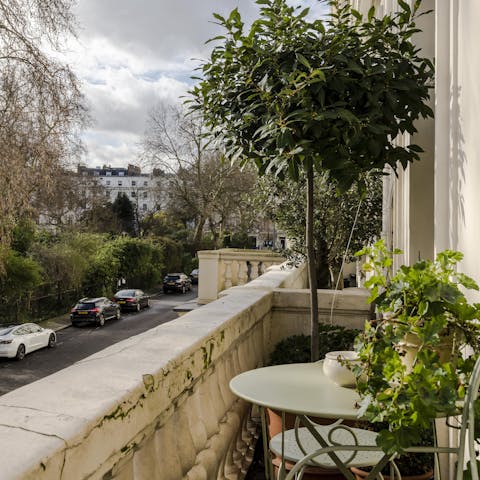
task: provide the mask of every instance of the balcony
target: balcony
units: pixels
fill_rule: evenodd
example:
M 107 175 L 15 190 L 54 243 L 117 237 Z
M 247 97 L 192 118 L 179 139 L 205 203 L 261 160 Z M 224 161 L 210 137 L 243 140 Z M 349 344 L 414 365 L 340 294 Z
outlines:
M 259 431 L 258 422 L 252 415 L 250 405 L 236 398 L 228 388 L 229 380 L 239 373 L 265 364 L 272 347 L 284 336 L 308 332 L 309 312 L 305 269 L 271 266 L 265 274 L 243 286 L 227 289 L 219 299 L 186 314 L 174 321 L 114 345 L 48 377 L 0 397 L 0 448 L 2 452 L 2 480 L 35 479 L 137 479 L 188 480 L 243 479 L 247 471 Z M 320 319 L 328 322 L 331 304 L 334 299 L 335 322 L 361 328 L 368 309 L 361 290 L 348 289 L 334 296 L 332 291 L 319 291 Z

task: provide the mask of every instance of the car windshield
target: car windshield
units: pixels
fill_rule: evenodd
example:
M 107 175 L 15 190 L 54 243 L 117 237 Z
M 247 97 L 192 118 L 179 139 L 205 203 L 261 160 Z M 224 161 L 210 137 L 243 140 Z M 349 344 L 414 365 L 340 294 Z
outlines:
M 128 297 L 135 296 L 135 290 L 120 290 L 122 291 L 118 291 L 115 295 L 117 297 Z
M 10 334 L 12 331 L 14 327 L 7 327 L 9 328 L 1 329 L 0 330 L 0 336 L 4 336 Z
M 93 303 L 78 303 L 75 308 L 79 310 L 86 310 L 95 308 L 95 304 Z
M 180 276 L 178 275 L 169 275 L 164 279 L 167 281 L 172 281 L 180 279 Z

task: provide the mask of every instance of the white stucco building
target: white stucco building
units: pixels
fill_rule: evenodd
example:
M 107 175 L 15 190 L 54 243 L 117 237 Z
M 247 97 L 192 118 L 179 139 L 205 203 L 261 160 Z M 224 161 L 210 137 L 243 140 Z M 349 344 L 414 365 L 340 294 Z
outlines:
M 162 177 L 158 176 L 153 173 L 142 173 L 139 167 L 129 164 L 127 168 L 106 166 L 91 168 L 79 165 L 76 172 L 81 176 L 93 177 L 105 192 L 106 201 L 114 202 L 119 194 L 125 194 L 136 207 L 137 212 L 140 217 L 158 210 L 162 204 Z

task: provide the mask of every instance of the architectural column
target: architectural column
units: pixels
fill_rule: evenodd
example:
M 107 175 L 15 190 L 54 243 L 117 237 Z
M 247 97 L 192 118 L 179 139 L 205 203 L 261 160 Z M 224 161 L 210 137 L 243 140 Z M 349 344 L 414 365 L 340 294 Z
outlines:
M 458 26 L 456 20 L 458 13 L 458 2 L 437 0 L 435 5 L 436 19 L 436 73 L 435 90 L 436 94 L 435 111 L 435 135 L 436 139 L 435 150 L 435 244 L 436 251 L 441 251 L 448 248 L 453 249 L 457 248 L 458 241 L 457 236 L 458 229 L 456 212 L 458 208 L 457 141 L 459 127 L 458 108 L 458 77 L 457 73 L 458 65 Z

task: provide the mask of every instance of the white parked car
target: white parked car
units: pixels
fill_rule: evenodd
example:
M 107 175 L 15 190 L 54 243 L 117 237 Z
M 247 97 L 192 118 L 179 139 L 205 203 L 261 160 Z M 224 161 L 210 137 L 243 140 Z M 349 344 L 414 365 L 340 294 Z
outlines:
M 39 325 L 32 323 L 25 323 L 25 324 L 0 327 L 0 357 L 15 358 L 22 361 L 26 354 L 38 349 L 45 347 L 53 348 L 56 343 L 56 335 L 54 331 L 50 329 L 40 327 Z

